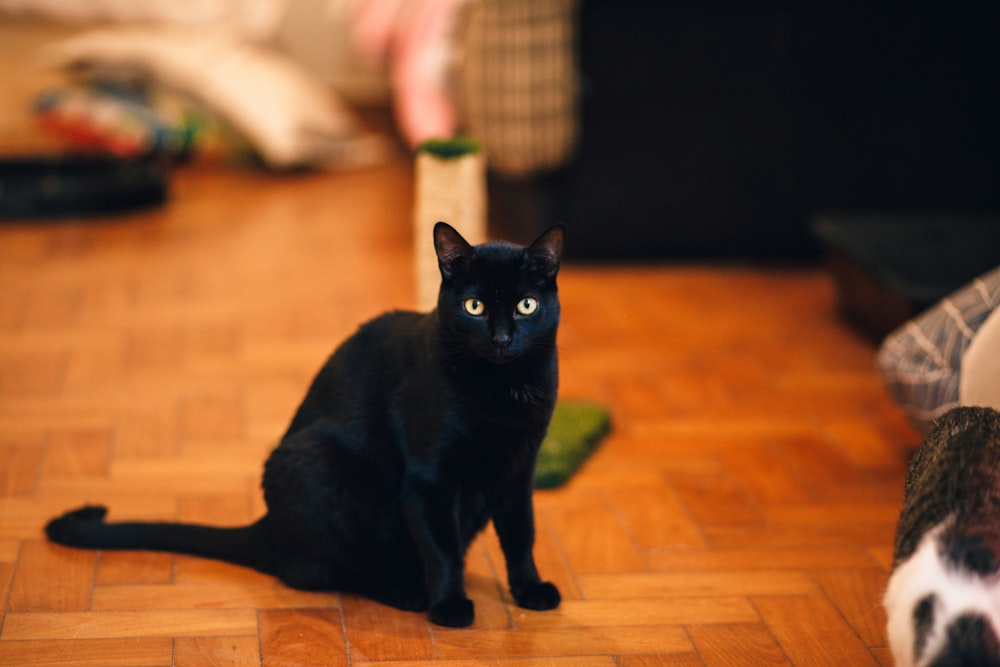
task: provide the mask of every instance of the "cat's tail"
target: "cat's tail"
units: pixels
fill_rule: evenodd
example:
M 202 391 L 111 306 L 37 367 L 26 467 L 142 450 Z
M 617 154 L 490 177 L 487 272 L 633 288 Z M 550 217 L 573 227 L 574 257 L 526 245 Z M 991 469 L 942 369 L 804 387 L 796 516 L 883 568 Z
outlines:
M 253 568 L 268 573 L 271 569 L 266 551 L 265 526 L 266 517 L 248 526 L 225 528 L 189 524 L 162 522 L 105 522 L 107 510 L 104 506 L 85 506 L 53 519 L 46 525 L 45 532 L 51 541 L 67 546 L 90 549 L 162 551 L 210 558 Z

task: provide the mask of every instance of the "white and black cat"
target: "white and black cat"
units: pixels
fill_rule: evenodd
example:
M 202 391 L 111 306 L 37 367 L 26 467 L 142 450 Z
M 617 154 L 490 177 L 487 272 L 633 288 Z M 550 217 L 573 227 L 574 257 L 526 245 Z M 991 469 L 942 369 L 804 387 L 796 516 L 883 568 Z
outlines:
M 404 610 L 429 610 L 432 622 L 448 626 L 467 626 L 474 620 L 474 608 L 463 587 L 464 558 L 471 541 L 492 519 L 505 555 L 509 587 L 517 605 L 536 610 L 554 609 L 561 601 L 558 589 L 540 578 L 534 562 L 533 474 L 536 456 L 555 405 L 558 378 L 556 340 L 560 311 L 556 281 L 565 235 L 563 226 L 552 227 L 527 247 L 498 242 L 472 247 L 449 225 L 439 222 L 432 231 L 442 277 L 437 308 L 430 313 L 392 312 L 368 322 L 339 347 L 319 371 L 284 436 L 265 464 L 262 484 L 268 513 L 249 527 L 224 528 L 172 523 L 107 523 L 105 507 L 87 506 L 50 521 L 46 535 L 57 543 L 84 548 L 157 550 L 197 555 L 248 566 L 277 577 L 294 588 L 353 591 Z
M 942 667 L 969 665 L 1000 667 L 1000 413 L 990 408 L 963 407 L 951 410 L 938 421 L 912 459 L 905 484 L 904 503 L 896 532 L 894 566 L 883 601 L 888 615 L 888 636 L 897 667 L 925 666 Z

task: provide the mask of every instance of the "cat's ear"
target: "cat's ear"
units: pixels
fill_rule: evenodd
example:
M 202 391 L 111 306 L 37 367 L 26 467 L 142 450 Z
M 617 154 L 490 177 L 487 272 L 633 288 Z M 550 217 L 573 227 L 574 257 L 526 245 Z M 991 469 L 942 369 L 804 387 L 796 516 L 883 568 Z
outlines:
M 548 279 L 554 278 L 558 271 L 565 241 L 566 229 L 564 225 L 556 225 L 543 232 L 525 251 L 525 262 L 528 267 L 541 273 Z
M 452 227 L 444 222 L 437 222 L 433 230 L 434 244 L 438 259 L 440 270 L 443 278 L 450 280 L 459 272 L 467 269 L 471 264 L 475 254 L 474 248 Z

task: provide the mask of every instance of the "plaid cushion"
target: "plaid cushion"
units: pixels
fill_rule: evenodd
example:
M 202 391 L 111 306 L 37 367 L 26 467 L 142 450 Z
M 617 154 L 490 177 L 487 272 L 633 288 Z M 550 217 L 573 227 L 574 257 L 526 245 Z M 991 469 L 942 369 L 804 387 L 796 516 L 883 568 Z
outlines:
M 454 94 L 462 131 L 482 141 L 491 170 L 510 175 L 522 175 L 563 165 L 571 155 L 578 131 L 577 108 L 576 20 L 578 0 L 476 0 L 465 7 L 456 33 L 457 57 L 453 77 Z
M 962 360 L 978 329 L 1000 303 L 1000 266 L 954 293 L 889 335 L 881 345 L 877 358 L 877 365 L 889 392 L 904 410 L 912 423 L 925 434 L 938 417 L 959 404 L 959 388 Z

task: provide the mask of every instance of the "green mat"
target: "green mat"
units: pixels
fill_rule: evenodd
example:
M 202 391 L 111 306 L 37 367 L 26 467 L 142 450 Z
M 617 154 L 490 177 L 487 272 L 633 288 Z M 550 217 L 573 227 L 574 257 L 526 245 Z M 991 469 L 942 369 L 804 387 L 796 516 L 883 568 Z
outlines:
M 546 438 L 543 442 L 537 458 L 535 478 L 535 487 L 541 489 L 552 489 L 563 485 L 582 464 L 611 428 L 611 414 L 604 406 L 584 401 L 559 400 L 556 405 Z

